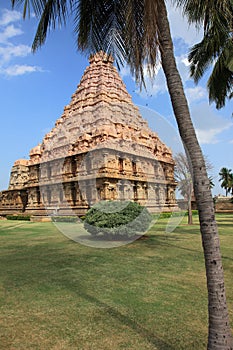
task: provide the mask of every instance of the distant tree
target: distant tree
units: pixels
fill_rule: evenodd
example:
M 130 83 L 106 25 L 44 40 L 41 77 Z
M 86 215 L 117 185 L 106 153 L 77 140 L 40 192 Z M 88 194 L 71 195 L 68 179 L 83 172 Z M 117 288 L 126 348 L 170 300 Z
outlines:
M 175 179 L 178 183 L 178 189 L 183 197 L 187 200 L 188 206 L 188 224 L 191 225 L 193 224 L 192 213 L 192 197 L 194 196 L 194 192 L 191 167 L 190 163 L 188 160 L 187 156 L 183 153 L 179 152 L 174 158 L 175 162 L 175 169 L 174 176 L 175 174 Z M 211 170 L 213 167 L 206 157 L 205 156 L 205 161 L 207 170 Z M 211 176 L 209 176 L 209 186 L 211 190 L 214 186 L 213 180 Z
M 230 174 L 229 187 L 228 191 L 229 189 L 229 194 L 230 192 L 232 196 L 233 194 L 233 173 Z
M 193 189 L 193 183 L 191 174 L 190 170 L 190 166 L 187 159 L 186 155 L 182 153 L 178 153 L 174 158 L 175 162 L 175 172 L 174 170 L 175 179 L 178 183 L 178 188 L 182 196 L 187 200 L 188 204 L 188 223 L 189 225 L 193 224 L 192 215 L 192 210 L 191 201 Z
M 210 189 L 212 189 L 215 185 L 213 181 L 213 177 L 211 176 L 209 176 L 210 185 Z
M 219 181 L 222 181 L 221 186 L 221 187 L 225 189 L 226 193 L 226 197 L 230 191 L 233 191 L 233 177 L 232 170 L 225 167 L 223 167 L 220 171 L 219 173 L 220 177 Z

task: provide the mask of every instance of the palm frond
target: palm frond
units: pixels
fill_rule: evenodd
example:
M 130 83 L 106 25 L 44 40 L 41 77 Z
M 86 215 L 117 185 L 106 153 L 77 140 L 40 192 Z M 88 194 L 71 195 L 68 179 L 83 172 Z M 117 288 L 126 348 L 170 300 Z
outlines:
M 32 46 L 32 50 L 35 51 L 46 41 L 47 34 L 51 27 L 54 29 L 58 26 L 66 25 L 66 19 L 68 15 L 71 11 L 74 0 L 11 0 L 12 6 L 13 8 L 17 6 L 23 6 L 23 17 L 24 19 L 28 13 L 28 17 L 33 9 L 34 14 L 40 19 Z
M 204 73 L 213 61 L 213 55 L 206 49 L 208 48 L 210 43 L 208 39 L 208 38 L 205 37 L 201 42 L 193 46 L 188 56 L 188 59 L 190 63 L 190 73 L 191 77 L 193 77 L 196 84 L 199 80 L 200 80 Z
M 210 102 L 215 102 L 216 104 L 216 108 L 219 109 L 223 107 L 224 107 L 226 100 L 227 96 L 230 99 L 233 91 L 233 72 L 231 71 L 227 68 L 226 59 L 224 52 L 219 56 L 219 57 L 215 64 L 212 72 L 209 78 L 207 85 L 209 92 L 209 98 Z
M 119 69 L 126 57 L 125 45 L 123 37 L 125 28 L 125 5 L 124 7 L 125 1 L 116 0 L 114 1 L 106 1 L 105 19 L 101 33 L 101 49 L 107 53 L 112 55 L 115 59 L 116 64 L 117 64 Z
M 152 78 L 155 72 L 155 67 L 157 63 L 159 48 L 158 29 L 157 20 L 159 13 L 158 7 L 159 1 L 148 0 L 142 1 L 138 1 L 128 0 L 127 3 L 126 13 L 128 14 L 126 18 L 126 34 L 127 62 L 131 68 L 131 72 L 135 77 L 137 82 L 140 82 L 140 85 L 144 84 L 145 67 L 147 67 L 147 74 Z
M 132 0 L 128 0 L 126 4 L 127 5 L 126 12 L 127 16 L 126 17 L 125 40 L 126 38 L 126 48 L 128 59 L 128 63 L 131 69 L 131 74 L 135 75 L 136 81 L 142 80 L 144 83 L 144 69 L 143 65 L 144 59 L 144 47 L 143 26 L 144 22 L 143 21 L 144 11 L 143 2 L 139 0 L 134 1 Z
M 53 30 L 58 26 L 66 25 L 66 19 L 68 15 L 70 2 L 69 0 L 44 0 L 44 8 L 40 7 L 39 11 L 41 11 L 39 24 L 37 28 L 36 34 L 32 46 L 32 50 L 35 52 L 39 47 L 43 45 L 46 39 L 48 32 L 52 26 Z
M 46 0 L 11 0 L 12 7 L 21 6 L 23 7 L 23 18 L 26 18 L 27 14 L 30 17 L 31 10 L 33 10 L 36 15 L 36 16 L 40 16 L 43 11 L 44 8 L 46 3 Z
M 113 56 L 118 64 L 122 64 L 125 57 L 125 52 L 123 42 L 123 35 L 125 12 L 124 1 L 116 0 L 105 0 L 95 1 L 90 0 L 86 1 L 77 1 L 74 12 L 75 12 L 75 32 L 77 35 L 77 48 L 90 54 L 101 50 Z
M 145 72 L 144 67 L 147 66 L 149 76 L 154 76 L 154 68 L 157 62 L 158 52 L 158 32 L 156 20 L 158 13 L 157 5 L 158 1 L 148 0 L 103 0 L 97 1 L 89 0 L 87 1 L 79 1 L 76 9 L 75 24 L 76 22 L 75 31 L 78 35 L 78 48 L 89 53 L 101 50 L 112 55 L 119 67 L 125 59 L 137 81 L 144 84 L 144 78 Z
M 233 7 L 232 0 L 210 0 L 206 1 L 198 0 L 173 0 L 173 3 L 178 7 L 182 7 L 183 14 L 188 18 L 189 23 L 194 23 L 198 26 L 204 26 L 204 31 L 207 32 L 214 24 L 217 29 L 222 31 L 227 30 L 228 26 L 232 19 L 232 13 Z

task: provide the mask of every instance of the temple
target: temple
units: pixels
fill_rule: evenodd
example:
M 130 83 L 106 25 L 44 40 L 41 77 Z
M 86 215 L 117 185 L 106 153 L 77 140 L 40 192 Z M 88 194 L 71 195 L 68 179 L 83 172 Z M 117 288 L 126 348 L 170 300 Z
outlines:
M 9 189 L 0 192 L 0 215 L 24 213 L 35 215 L 83 215 L 95 203 L 101 200 L 132 200 L 146 206 L 152 212 L 173 210 L 176 205 L 175 192 L 176 184 L 174 180 L 174 162 L 171 151 L 148 126 L 147 122 L 142 118 L 137 107 L 133 103 L 129 94 L 113 63 L 112 57 L 100 52 L 90 57 L 90 64 L 86 69 L 76 91 L 72 96 L 70 103 L 64 109 L 62 116 L 57 120 L 53 129 L 46 135 L 41 143 L 31 150 L 29 160 L 22 159 L 15 161 L 11 171 Z

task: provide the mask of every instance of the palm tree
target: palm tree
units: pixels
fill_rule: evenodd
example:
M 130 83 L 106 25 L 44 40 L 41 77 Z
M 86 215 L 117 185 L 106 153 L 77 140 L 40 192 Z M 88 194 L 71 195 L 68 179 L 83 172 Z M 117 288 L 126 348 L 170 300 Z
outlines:
M 232 197 L 233 195 L 233 173 L 231 173 L 230 176 L 229 193 L 231 193 Z
M 225 167 L 223 167 L 220 171 L 219 173 L 220 177 L 219 181 L 222 181 L 221 186 L 223 188 L 226 190 L 226 197 L 231 190 L 232 190 L 233 186 L 233 177 L 232 170 Z
M 32 5 L 35 12 L 40 18 L 38 30 L 33 45 L 34 50 L 44 43 L 48 29 L 57 25 L 65 24 L 68 14 L 74 13 L 75 27 L 77 34 L 78 47 L 82 50 L 92 52 L 102 50 L 113 55 L 119 64 L 125 60 L 129 65 L 137 80 L 142 84 L 144 80 L 144 67 L 145 63 L 152 76 L 159 57 L 165 74 L 171 101 L 181 137 L 192 166 L 194 190 L 199 212 L 199 216 L 205 260 L 209 306 L 209 329 L 208 350 L 230 349 L 232 340 L 230 332 L 229 319 L 226 301 L 223 272 L 217 226 L 215 219 L 214 208 L 204 159 L 192 122 L 180 75 L 177 69 L 168 19 L 166 5 L 164 0 L 84 0 L 12 0 L 12 4 L 24 4 L 24 16 L 27 11 L 27 6 Z
M 190 22 L 200 23 L 204 22 L 204 36 L 202 41 L 192 47 L 189 54 L 190 68 L 191 75 L 196 83 L 197 83 L 206 71 L 213 66 L 213 68 L 207 83 L 207 87 L 209 92 L 209 98 L 210 102 L 215 102 L 218 109 L 224 106 L 227 98 L 231 99 L 233 96 L 233 54 L 233 4 L 232 0 L 198 1 L 194 1 L 178 0 L 178 5 L 183 6 L 184 13 L 187 14 Z
M 211 189 L 215 186 L 214 182 L 212 181 L 214 181 L 212 176 L 209 176 L 210 188 Z

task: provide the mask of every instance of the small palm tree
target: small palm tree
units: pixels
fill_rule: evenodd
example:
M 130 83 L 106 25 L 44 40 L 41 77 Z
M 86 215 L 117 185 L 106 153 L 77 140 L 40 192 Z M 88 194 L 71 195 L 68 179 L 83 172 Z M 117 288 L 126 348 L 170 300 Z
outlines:
M 213 181 L 213 177 L 211 176 L 209 176 L 209 185 L 211 190 L 215 185 Z
M 221 187 L 225 189 L 226 193 L 226 197 L 231 190 L 232 190 L 233 186 L 233 177 L 232 170 L 225 167 L 223 167 L 220 171 L 219 173 L 220 177 L 219 181 L 222 181 L 221 186 Z
M 233 173 L 230 174 L 229 189 L 229 194 L 230 192 L 233 197 Z

